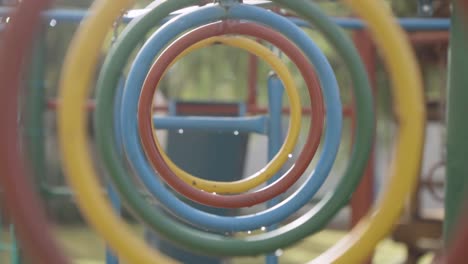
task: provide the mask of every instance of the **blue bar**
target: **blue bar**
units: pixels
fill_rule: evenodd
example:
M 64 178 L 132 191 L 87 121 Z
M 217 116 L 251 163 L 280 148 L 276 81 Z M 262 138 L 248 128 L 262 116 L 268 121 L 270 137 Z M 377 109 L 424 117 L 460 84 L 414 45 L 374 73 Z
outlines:
M 284 92 L 284 88 L 282 82 L 276 74 L 271 74 L 268 79 L 268 88 L 269 110 L 270 116 L 269 120 L 268 141 L 268 160 L 272 160 L 276 155 L 280 149 L 283 142 L 282 127 L 282 100 Z M 266 264 L 277 264 L 280 262 L 274 251 L 266 256 Z M 279 203 L 281 196 L 279 196 L 274 198 L 267 202 L 267 207 L 272 207 Z M 267 184 L 271 184 L 281 176 L 281 170 L 269 180 Z M 268 227 L 268 230 L 272 230 L 276 229 L 279 225 L 275 225 Z
M 450 20 L 443 18 L 399 18 L 398 21 L 401 27 L 408 31 L 426 31 L 449 30 L 450 28 Z M 333 21 L 340 26 L 346 29 L 357 30 L 365 28 L 366 24 L 362 20 L 355 18 L 332 18 Z M 301 27 L 313 28 L 313 25 L 311 25 L 306 21 L 299 18 L 293 17 L 288 18 L 297 25 Z
M 18 245 L 18 242 L 16 238 L 16 234 L 15 229 L 13 224 L 10 224 L 10 238 L 11 242 L 10 249 L 10 260 L 11 264 L 19 264 L 20 262 L 20 253 Z
M 448 30 L 450 29 L 450 20 L 442 18 L 401 18 L 397 20 L 403 28 L 408 31 L 425 31 Z M 70 22 L 79 23 L 87 14 L 87 10 L 56 9 L 55 9 L 44 12 L 43 15 L 44 19 L 50 20 L 54 19 L 59 22 Z M 344 28 L 353 30 L 362 29 L 365 27 L 365 23 L 361 20 L 356 18 L 332 18 L 331 19 L 340 26 Z M 148 12 L 150 9 L 134 9 L 136 10 L 131 10 L 123 17 L 123 22 L 127 23 L 133 19 Z M 312 27 L 309 23 L 299 18 L 291 17 L 289 19 L 301 27 Z M 0 16 L 7 16 L 12 12 L 12 8 L 8 7 L 0 7 Z
M 117 100 L 114 106 L 114 129 L 116 136 L 116 143 L 118 151 L 121 153 L 123 152 L 122 139 L 122 134 L 121 130 L 119 114 L 118 114 L 121 107 L 121 100 Z M 116 214 L 121 215 L 121 204 L 119 195 L 115 189 L 110 181 L 107 184 L 107 193 L 110 199 L 112 207 L 116 213 Z M 106 264 L 119 264 L 119 258 L 107 245 L 105 255 L 106 253 Z M 124 89 L 125 79 L 121 78 L 119 81 L 117 91 L 116 98 L 122 98 Z
M 238 131 L 239 133 L 244 132 L 251 133 L 266 134 L 268 129 L 268 118 L 265 116 L 243 117 L 214 117 L 192 116 L 185 117 L 169 116 L 160 117 L 157 116 L 153 117 L 154 126 L 158 129 L 195 129 L 225 132 L 233 132 Z
M 116 213 L 120 215 L 121 211 L 120 197 L 119 196 L 117 192 L 113 187 L 111 183 L 107 183 L 107 190 L 112 206 L 112 207 Z M 108 247 L 106 247 L 106 264 L 119 264 L 119 259 L 117 255 L 113 253 L 113 251 Z

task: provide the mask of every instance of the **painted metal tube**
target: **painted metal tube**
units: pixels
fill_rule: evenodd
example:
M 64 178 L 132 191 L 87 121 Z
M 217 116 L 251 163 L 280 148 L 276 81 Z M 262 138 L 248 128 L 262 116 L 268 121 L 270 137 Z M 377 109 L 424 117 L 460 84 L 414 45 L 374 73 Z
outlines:
M 121 102 L 119 101 L 115 103 L 114 120 L 114 129 L 116 136 L 116 143 L 117 149 L 119 153 L 123 153 L 122 138 L 122 133 L 120 127 L 120 119 L 117 111 L 121 108 Z M 111 202 L 112 207 L 117 214 L 121 214 L 122 208 L 121 202 L 118 193 L 112 185 L 111 181 L 108 181 L 107 186 L 107 193 Z M 117 255 L 108 247 L 106 247 L 106 264 L 119 264 L 119 259 Z M 119 83 L 118 82 L 117 96 L 122 96 L 125 81 L 122 77 Z
M 399 18 L 398 21 L 401 27 L 407 31 L 422 31 L 445 30 L 450 30 L 450 20 L 443 18 Z M 333 17 L 332 20 L 338 25 L 346 29 L 353 30 L 358 30 L 363 29 L 367 26 L 363 20 L 355 18 L 345 18 Z M 306 21 L 299 18 L 293 17 L 289 17 L 290 20 L 296 24 L 301 27 L 311 27 L 311 25 Z
M 194 129 L 215 131 L 224 132 L 245 132 L 250 133 L 254 132 L 260 134 L 266 134 L 268 128 L 267 123 L 269 119 L 265 116 L 243 117 L 215 117 L 193 116 L 186 117 L 174 116 L 154 116 L 153 119 L 154 124 L 157 129 Z
M 372 153 L 365 172 L 360 184 L 354 194 L 351 200 L 352 211 L 351 222 L 352 226 L 355 226 L 367 213 L 371 207 L 375 197 L 374 196 L 374 160 L 375 158 L 374 153 Z M 357 31 L 353 33 L 353 38 L 355 45 L 359 52 L 367 70 L 374 98 L 376 98 L 377 89 L 376 80 L 376 59 L 377 51 L 371 38 L 369 33 L 366 31 Z M 352 119 L 352 133 L 354 134 L 356 125 L 354 112 L 353 110 Z M 374 100 L 374 109 L 376 109 L 376 104 L 377 100 Z M 351 137 L 354 139 L 354 135 Z
M 465 49 L 468 45 L 466 29 L 460 14 L 460 9 L 454 8 L 452 19 L 453 28 L 451 32 L 449 62 L 449 71 L 447 117 L 447 139 L 446 187 L 444 233 L 444 240 L 446 245 L 450 244 L 465 199 L 468 188 L 468 164 L 465 159 L 468 155 L 468 124 L 465 119 L 468 113 L 468 104 L 465 102 L 468 97 L 468 89 L 465 88 L 468 81 L 468 76 L 465 71 L 468 66 L 468 54 Z
M 248 91 L 247 100 L 247 104 L 249 107 L 256 106 L 257 104 L 257 89 L 258 63 L 259 63 L 258 59 L 255 55 L 251 54 L 249 54 L 248 64 L 247 69 L 248 69 L 247 76 L 247 81 L 248 79 L 247 85 Z
M 43 191 L 42 184 L 45 183 L 47 171 L 45 149 L 45 121 L 44 117 L 45 107 L 45 86 L 44 82 L 45 68 L 45 39 L 43 34 L 37 34 L 32 59 L 30 64 L 27 85 L 27 96 L 25 100 L 25 125 L 24 134 L 27 144 L 25 144 L 25 148 L 29 162 L 32 167 L 36 183 Z
M 450 30 L 450 20 L 442 18 L 400 18 L 398 20 L 401 26 L 408 31 L 421 31 L 444 30 Z M 59 22 L 63 22 L 80 23 L 87 15 L 87 10 L 52 9 L 42 13 L 43 19 L 51 20 L 53 19 Z M 354 18 L 345 18 L 333 17 L 330 19 L 340 26 L 346 29 L 354 30 L 363 29 L 365 26 L 365 22 L 360 19 Z M 149 9 L 138 9 L 134 10 L 130 10 L 123 18 L 123 23 L 128 23 L 133 19 L 149 12 Z M 289 17 L 290 20 L 302 27 L 310 27 L 310 24 L 306 21 L 302 19 L 294 17 Z M 11 13 L 12 9 L 7 7 L 0 7 L 0 16 L 7 16 Z M 168 17 L 169 20 L 172 17 Z
M 269 120 L 268 143 L 268 160 L 271 160 L 277 153 L 281 147 L 283 142 L 282 123 L 282 100 L 284 92 L 284 88 L 281 79 L 276 75 L 271 75 L 268 80 L 268 93 L 270 118 Z M 266 264 L 275 264 L 279 263 L 278 257 L 274 253 L 266 255 Z M 267 206 L 270 208 L 278 204 L 281 200 L 281 195 L 272 199 L 267 202 Z M 270 184 L 277 180 L 281 175 L 281 171 L 272 177 L 267 183 Z M 268 230 L 273 230 L 277 228 L 278 224 L 268 227 Z
M 374 200 L 374 183 L 375 157 L 374 148 L 368 162 L 366 169 L 359 185 L 353 194 L 351 200 L 351 225 L 352 227 L 356 226 L 359 222 L 368 212 L 371 208 Z M 353 38 L 356 48 L 357 48 L 366 67 L 374 98 L 376 98 L 377 89 L 376 80 L 376 61 L 377 51 L 368 31 L 361 30 L 353 32 Z M 352 138 L 354 141 L 354 137 L 356 122 L 356 118 L 355 111 L 352 111 L 351 119 L 352 129 Z M 364 263 L 372 263 L 372 258 L 370 256 Z M 374 100 L 374 109 L 376 109 L 377 100 Z
M 11 252 L 10 256 L 10 260 L 11 264 L 19 264 L 21 263 L 21 259 L 20 250 L 17 239 L 15 233 L 15 229 L 13 224 L 10 224 L 10 239 L 11 243 L 10 247 Z

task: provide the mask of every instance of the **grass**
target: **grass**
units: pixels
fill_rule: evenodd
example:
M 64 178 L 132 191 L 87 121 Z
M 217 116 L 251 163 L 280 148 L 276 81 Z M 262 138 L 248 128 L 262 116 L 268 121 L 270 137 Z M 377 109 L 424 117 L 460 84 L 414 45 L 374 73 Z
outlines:
M 56 229 L 57 236 L 68 256 L 74 259 L 76 264 L 104 264 L 105 252 L 105 243 L 93 233 L 89 228 L 81 226 L 61 226 Z M 280 259 L 280 263 L 285 264 L 300 264 L 312 259 L 320 254 L 341 238 L 345 233 L 340 231 L 330 230 L 326 230 L 304 240 L 291 248 L 283 250 Z M 378 245 L 373 259 L 373 263 L 378 264 L 386 264 L 401 263 L 404 261 L 406 253 L 403 245 L 395 243 L 390 240 L 385 240 Z M 265 263 L 263 257 L 259 257 L 253 258 L 249 257 L 247 258 L 236 258 L 232 260 L 231 264 L 256 264 Z M 0 259 L 1 263 L 9 263 L 8 253 L 2 252 Z M 143 228 L 137 226 L 134 231 L 138 234 L 143 234 Z M 421 263 L 429 263 L 431 257 L 427 255 Z M 7 234 L 5 232 L 2 237 L 7 238 Z

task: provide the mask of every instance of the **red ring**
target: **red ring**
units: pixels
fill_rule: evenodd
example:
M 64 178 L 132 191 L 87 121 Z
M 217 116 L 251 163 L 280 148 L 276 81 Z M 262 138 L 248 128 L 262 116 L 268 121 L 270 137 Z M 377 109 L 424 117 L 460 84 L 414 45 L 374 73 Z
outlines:
M 30 181 L 27 176 L 27 170 L 19 145 L 20 139 L 17 135 L 20 135 L 17 122 L 18 108 L 18 100 L 22 68 L 27 60 L 34 40 L 34 35 L 41 23 L 40 12 L 48 7 L 51 2 L 50 0 L 31 0 L 21 2 L 11 17 L 11 22 L 7 25 L 2 37 L 2 45 L 0 51 L 0 82 L 3 86 L 0 92 L 0 105 L 2 109 L 0 113 L 0 122 L 3 126 L 0 130 L 0 184 L 5 195 L 5 203 L 14 223 L 22 246 L 30 260 L 36 263 L 59 263 L 63 264 L 70 263 L 67 259 L 51 234 L 40 199 L 35 193 Z
M 314 69 L 309 61 L 295 45 L 279 33 L 267 27 L 258 24 L 247 22 L 239 22 L 230 20 L 215 23 L 198 28 L 188 33 L 169 46 L 154 63 L 144 83 L 138 106 L 138 120 L 139 130 L 144 150 L 153 166 L 166 183 L 179 193 L 192 200 L 201 204 L 221 208 L 237 208 L 248 207 L 265 202 L 283 193 L 297 181 L 308 167 L 319 145 L 324 122 L 324 106 L 322 100 L 322 93 Z M 164 161 L 154 141 L 152 119 L 152 100 L 158 85 L 166 69 L 179 54 L 192 45 L 204 39 L 225 34 L 241 34 L 265 40 L 280 48 L 297 66 L 306 81 L 312 106 L 311 124 L 307 141 L 293 168 L 284 174 L 280 179 L 260 190 L 248 193 L 231 195 L 222 195 L 209 193 L 195 188 L 185 182 L 172 172 Z

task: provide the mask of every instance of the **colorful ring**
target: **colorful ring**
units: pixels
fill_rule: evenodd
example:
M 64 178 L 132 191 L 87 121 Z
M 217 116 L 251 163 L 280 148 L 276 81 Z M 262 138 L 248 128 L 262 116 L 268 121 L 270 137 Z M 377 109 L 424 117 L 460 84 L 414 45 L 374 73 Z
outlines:
M 337 196 L 342 196 L 347 193 L 336 193 L 320 205 L 329 208 L 327 212 L 314 211 L 286 226 L 265 235 L 257 235 L 247 240 L 238 239 L 206 234 L 176 223 L 167 218 L 160 212 L 151 211 L 139 205 L 145 201 L 139 196 L 129 192 L 123 184 L 130 183 L 124 172 L 116 181 L 116 185 L 122 193 L 127 195 L 127 202 L 135 206 L 134 210 L 152 226 L 163 236 L 200 252 L 214 252 L 225 255 L 249 255 L 272 251 L 287 245 L 319 229 L 329 220 L 328 215 L 336 213 L 341 206 L 327 201 L 340 201 Z M 356 68 L 351 69 L 353 73 L 358 73 L 359 77 L 354 76 L 355 86 L 355 95 L 361 95 L 355 99 L 367 104 L 357 105 L 359 111 L 362 115 L 358 120 L 358 124 L 363 124 L 363 133 L 357 135 L 358 142 L 365 144 L 359 147 L 366 146 L 366 141 L 372 139 L 373 118 L 369 87 L 365 76 L 363 67 L 353 49 L 348 46 L 351 42 L 334 24 L 327 20 L 322 20 L 323 16 L 312 3 L 307 2 L 308 6 L 307 11 L 317 14 L 316 25 L 327 32 L 327 36 L 333 40 L 335 45 L 346 48 L 341 53 L 346 58 L 357 64 Z M 115 236 L 111 236 L 104 225 L 97 225 L 96 222 L 108 222 L 107 217 L 112 217 L 112 213 L 108 205 L 97 192 L 88 192 L 84 199 L 88 199 L 91 205 L 83 206 L 80 198 L 80 205 L 88 218 L 95 219 L 91 222 L 106 238 L 115 239 Z M 90 165 L 69 167 L 67 171 L 79 193 L 84 193 L 87 187 L 98 186 L 97 180 L 93 178 L 95 174 Z M 148 16 L 142 17 L 132 25 L 127 27 L 127 34 L 139 22 L 156 22 L 165 17 L 171 12 L 196 2 L 187 0 L 164 2 Z M 63 105 L 70 110 L 61 115 L 60 126 L 64 128 L 69 126 L 75 130 L 70 129 L 76 140 L 84 142 L 85 136 L 83 124 L 67 121 L 67 114 L 73 114 L 73 107 L 82 105 L 84 98 L 78 97 L 78 103 L 72 104 L 76 97 L 67 96 L 72 103 Z M 366 162 L 370 147 L 361 149 L 359 158 L 354 157 L 351 167 L 353 171 L 346 174 L 359 175 L 347 183 L 358 181 Z M 86 144 L 79 148 L 74 140 L 70 149 L 64 156 L 69 164 L 77 160 L 75 155 L 80 155 L 80 165 L 84 165 L 86 161 L 91 162 L 86 155 Z M 94 27 L 107 28 L 112 22 L 89 18 L 88 23 L 80 31 L 93 35 L 97 33 L 104 33 L 103 29 L 98 30 Z M 125 7 L 119 2 L 112 1 L 93 11 L 100 14 L 107 11 L 116 16 L 119 12 L 111 7 Z M 122 164 L 112 164 L 111 160 L 118 161 L 117 154 L 111 151 L 105 161 L 111 168 L 111 173 L 121 173 L 118 168 L 123 168 Z M 120 250 L 116 241 L 111 244 L 124 258 L 132 263 L 136 262 L 133 255 L 129 255 L 125 247 Z M 73 88 L 86 91 L 89 79 L 74 79 Z M 71 74 L 92 73 L 87 68 L 92 66 L 92 62 L 81 63 L 76 72 Z M 101 152 L 106 149 L 102 141 L 107 137 L 113 138 L 112 133 L 99 135 L 101 142 L 99 147 Z M 90 40 L 82 35 L 75 43 L 78 47 Z M 92 49 L 87 49 L 93 56 L 98 54 L 99 44 Z M 118 77 L 121 73 L 118 71 L 100 81 L 101 85 L 107 78 Z M 106 210 L 94 211 L 89 208 L 97 204 L 102 205 L 98 208 Z M 136 259 L 151 264 L 152 258 Z M 78 111 L 79 119 L 84 120 L 84 115 Z M 111 52 L 116 52 L 123 48 L 115 47 Z M 68 72 L 71 65 L 67 64 L 64 69 Z M 79 58 L 78 54 L 72 54 L 72 58 Z M 77 71 L 85 66 L 87 71 Z M 63 142 L 65 140 L 66 133 L 62 133 Z M 125 63 L 125 58 L 115 58 L 121 60 Z M 121 234 L 115 230 L 111 229 L 111 232 Z M 124 240 L 128 241 L 128 237 L 120 237 Z M 148 257 L 147 253 L 138 256 Z M 74 90 L 69 88 L 64 90 L 65 96 L 67 90 Z M 342 198 L 346 202 L 349 196 Z M 109 67 L 109 60 L 104 67 Z M 72 85 L 71 81 L 63 83 Z M 147 248 L 137 248 L 143 251 Z M 147 24 L 148 30 L 152 26 Z M 139 41 L 135 39 L 130 43 Z M 232 8 L 238 8 L 235 4 Z M 139 32 L 133 32 L 134 36 Z M 103 40 L 99 38 L 94 40 Z
M 119 161 L 112 162 L 113 157 L 108 156 L 105 161 L 107 166 L 114 172 L 119 174 L 111 174 L 116 181 L 117 186 L 121 192 L 131 198 L 135 209 L 142 218 L 147 218 L 148 224 L 157 230 L 161 235 L 190 247 L 194 250 L 227 255 L 247 255 L 276 250 L 275 248 L 282 247 L 315 231 L 319 229 L 333 216 L 329 216 L 331 210 L 326 211 L 327 219 L 321 217 L 315 218 L 316 223 L 306 229 L 301 229 L 302 225 L 291 229 L 294 224 L 283 227 L 274 232 L 280 232 L 278 237 L 264 236 L 260 235 L 248 240 L 229 238 L 204 233 L 205 237 L 198 237 L 196 243 L 187 237 L 191 236 L 186 233 L 184 240 L 179 240 L 180 237 L 168 235 L 174 227 L 173 221 L 167 220 L 168 227 L 159 228 L 160 221 L 166 221 L 157 216 L 160 212 L 147 210 L 146 202 L 137 194 L 132 191 L 131 182 L 127 180 L 126 173 Z M 342 54 L 354 68 L 350 70 L 357 76 L 353 76 L 355 95 L 360 105 L 356 106 L 360 116 L 357 121 L 362 126 L 363 132 L 358 134 L 356 142 L 360 143 L 361 151 L 350 163 L 353 180 L 347 183 L 358 182 L 367 161 L 372 139 L 372 133 L 374 125 L 370 90 L 364 68 L 356 52 L 352 47 L 351 41 L 345 36 L 337 26 L 330 22 L 328 22 L 329 31 L 336 33 L 330 35 L 343 45 L 345 50 Z M 101 101 L 96 110 L 96 125 L 100 127 L 97 131 L 99 148 L 102 154 L 113 153 L 113 144 L 105 144 L 112 136 L 112 130 L 107 130 L 112 123 L 104 115 L 112 110 L 112 104 L 106 101 L 110 98 L 114 98 L 112 91 L 106 91 L 106 87 L 114 87 L 112 76 L 119 76 L 121 70 L 119 63 L 124 64 L 126 59 L 110 56 L 109 55 L 102 72 L 110 71 L 106 74 L 102 74 L 99 83 L 98 97 Z M 158 9 L 141 18 L 140 23 L 129 24 L 111 53 L 128 56 L 142 37 L 138 35 L 146 32 L 159 23 Z M 227 10 L 223 9 L 219 13 L 237 12 L 241 15 L 246 15 L 253 18 L 248 20 L 254 20 L 258 15 L 259 9 L 251 6 L 240 6 L 234 5 Z M 305 53 L 315 59 L 313 52 L 309 46 L 309 37 L 301 30 L 293 26 L 289 32 L 286 28 L 288 38 L 297 34 L 305 37 L 299 42 L 300 46 L 305 47 Z M 341 192 L 337 192 L 335 196 L 341 197 L 341 204 L 335 202 L 330 204 L 330 209 L 336 208 L 332 215 L 347 202 L 352 190 L 347 185 L 341 188 L 350 193 L 343 198 Z M 292 25 L 287 19 L 281 18 L 273 25 L 284 29 L 286 24 Z M 184 226 L 177 226 L 177 233 L 182 232 Z M 207 242 L 206 236 L 211 236 L 213 243 Z M 315 10 L 320 18 L 324 17 L 319 11 Z M 270 12 L 260 9 L 264 12 Z
M 180 38 L 164 51 L 162 55 L 155 61 L 144 83 L 139 103 L 138 118 L 141 140 L 145 151 L 152 164 L 160 163 L 161 153 L 157 141 L 153 141 L 153 127 L 151 121 L 152 97 L 160 80 L 168 68 L 167 65 L 175 63 L 180 58 L 190 52 L 201 47 L 201 43 L 191 46 L 186 52 L 182 52 L 193 43 L 212 35 L 225 34 L 242 34 L 246 33 L 250 36 L 255 36 L 271 43 L 281 49 L 298 67 L 303 75 L 308 86 L 310 98 L 312 105 L 311 125 L 309 131 L 309 137 L 293 168 L 289 171 L 276 182 L 258 191 L 244 194 L 224 196 L 219 194 L 214 197 L 205 192 L 195 191 L 188 185 L 183 186 L 185 190 L 181 193 L 190 199 L 212 206 L 227 208 L 234 208 L 249 207 L 269 200 L 284 192 L 297 181 L 305 171 L 313 157 L 319 145 L 323 122 L 324 113 L 321 90 L 314 74 L 314 69 L 309 62 L 294 45 L 281 35 L 269 28 L 252 23 L 240 23 L 236 21 L 226 21 L 201 27 Z M 173 178 L 177 176 L 171 173 L 167 177 Z M 166 175 L 161 171 L 157 170 L 162 175 Z
M 201 41 L 190 48 L 178 57 L 178 59 L 190 52 L 218 42 L 228 45 L 244 49 L 258 56 L 267 62 L 278 75 L 283 82 L 286 89 L 289 93 L 292 105 L 295 113 L 291 119 L 290 132 L 292 136 L 287 137 L 288 143 L 296 143 L 302 117 L 299 94 L 293 78 L 287 67 L 283 63 L 274 53 L 267 48 L 256 42 L 246 38 L 233 38 L 215 37 L 223 33 L 224 24 L 223 23 L 211 28 L 216 31 L 202 31 L 206 34 L 198 38 L 190 43 L 187 47 L 196 42 Z M 202 180 L 185 173 L 184 175 L 174 175 L 171 170 L 171 173 L 160 173 L 161 177 L 174 189 L 187 197 L 204 204 L 214 206 L 216 206 L 209 201 L 213 201 L 218 195 L 209 194 L 203 190 L 195 189 L 200 188 L 199 183 L 204 185 L 208 184 L 208 181 Z M 124 127 L 124 137 L 128 137 L 132 136 L 135 142 L 139 141 L 137 126 L 137 120 L 129 122 L 127 117 L 138 110 L 138 101 L 136 96 L 138 96 L 140 89 L 125 89 L 122 104 L 122 121 L 127 119 L 127 122 L 121 122 Z M 269 179 L 269 174 L 259 174 L 249 179 L 229 183 L 213 182 L 210 186 L 216 190 L 218 186 L 225 192 L 234 193 L 248 185 L 253 188 L 263 183 Z M 134 72 L 139 72 L 142 66 L 138 58 L 149 58 L 143 55 L 138 54 L 134 65 L 139 65 L 131 68 L 128 80 L 131 80 Z M 132 160 L 139 155 L 134 153 L 137 148 L 131 147 L 127 147 L 129 159 Z M 149 102 L 151 108 L 152 96 L 145 98 L 141 96 L 139 101 Z M 284 151 L 291 153 L 294 147 L 290 148 L 291 144 L 285 144 Z M 163 155 L 169 166 L 174 165 L 167 156 Z M 193 193 L 200 194 L 208 199 L 200 199 L 195 195 L 190 195 Z M 186 40 L 185 36 L 194 36 L 195 30 L 180 38 Z M 193 187 L 176 176 L 183 177 L 186 181 L 193 182 Z M 132 81 L 128 81 L 126 87 L 136 87 Z M 231 191 L 227 187 L 231 184 L 238 187 Z M 132 131 L 132 135 L 129 129 L 136 125 Z M 130 144 L 125 144 L 126 139 L 124 139 L 124 147 Z M 276 164 L 283 161 L 277 159 Z M 225 207 L 221 203 L 218 207 Z M 141 156 L 145 152 L 140 152 Z M 173 168 L 177 171 L 178 167 Z M 135 108 L 131 107 L 135 104 Z M 147 45 L 144 47 L 151 47 Z
M 259 181 L 256 183 L 251 183 L 255 186 L 265 183 L 268 178 L 253 175 L 249 178 L 234 182 L 224 182 L 212 181 L 196 178 L 177 167 L 169 158 L 161 148 L 156 136 L 153 134 L 152 117 L 152 101 L 153 95 L 161 78 L 162 78 L 168 68 L 188 54 L 202 47 L 201 43 L 188 47 L 188 42 L 195 43 L 193 35 L 197 35 L 201 30 L 205 30 L 205 35 L 216 35 L 207 33 L 210 30 L 220 32 L 216 34 L 233 34 L 233 32 L 227 32 L 226 28 L 231 26 L 226 22 L 215 26 L 209 25 L 210 29 L 198 28 L 178 39 L 166 49 L 160 57 L 156 61 L 151 68 L 143 86 L 139 103 L 138 118 L 139 121 L 140 133 L 145 151 L 155 165 L 157 157 L 156 151 L 161 153 L 157 156 L 161 156 L 175 174 L 188 184 L 198 189 L 208 192 L 217 192 L 217 194 L 225 194 L 240 193 L 234 190 L 240 189 L 243 190 L 243 186 L 234 187 L 238 184 L 243 184 L 248 181 Z M 261 27 L 277 37 L 282 37 L 281 35 L 266 27 Z M 319 99 L 321 100 L 321 93 L 313 74 L 314 87 L 318 90 Z M 298 55 L 308 64 L 308 63 L 299 51 Z M 283 38 L 289 44 L 289 48 L 294 48 L 296 47 Z M 165 177 L 172 178 L 172 173 Z M 320 141 L 320 132 L 318 136 Z M 184 51 L 185 47 L 189 48 Z M 165 56 L 164 60 L 160 59 Z M 252 26 L 256 24 L 250 23 Z M 313 67 L 309 67 L 313 71 Z M 308 159 L 307 163 L 311 162 Z M 162 174 L 163 178 L 166 175 Z M 230 23 L 237 23 L 233 21 Z M 321 129 L 319 127 L 314 129 Z
M 292 77 L 287 79 L 282 79 L 287 77 L 283 72 L 288 68 L 279 63 L 282 61 L 264 53 L 263 60 L 270 60 L 269 63 L 281 77 L 290 102 L 291 112 L 289 129 L 283 145 L 279 151 L 275 156 L 263 169 L 252 175 L 242 180 L 231 182 L 208 181 L 191 175 L 178 167 L 163 153 L 164 160 L 172 171 L 191 186 L 207 192 L 226 193 L 241 193 L 252 189 L 264 183 L 276 174 L 288 159 L 290 154 L 293 153 L 299 135 L 302 116 L 302 110 L 300 102 L 300 97 Z M 156 32 L 162 32 L 157 34 L 152 35 L 138 54 L 129 72 L 125 87 L 122 114 L 122 118 L 127 121 L 122 123 L 125 127 L 123 130 L 125 137 L 130 137 L 135 141 L 139 142 L 136 123 L 128 119 L 129 115 L 135 113 L 131 120 L 135 120 L 138 101 L 135 95 L 139 95 L 147 73 L 150 69 L 153 59 L 171 39 L 191 28 L 220 19 L 223 16 L 218 16 L 211 18 L 205 17 L 199 23 L 197 19 L 188 19 L 195 17 L 191 13 L 181 15 L 166 24 Z M 168 177 L 168 172 L 161 175 L 168 184 L 176 190 L 186 190 L 182 184 L 175 181 Z M 186 22 L 189 24 L 180 24 L 172 23 L 177 20 Z M 134 148 L 127 147 L 126 150 L 132 152 L 129 156 L 133 155 Z M 247 48 L 253 45 L 248 45 L 243 48 Z M 132 127 L 132 133 L 129 131 Z M 132 91 L 138 91 L 138 93 Z
M 158 171 L 159 175 L 164 179 L 166 183 L 179 193 L 192 200 L 206 205 L 225 208 L 229 208 L 219 202 L 218 195 L 214 196 L 207 193 L 209 191 L 218 191 L 222 193 L 235 193 L 245 190 L 242 188 L 254 188 L 266 182 L 270 177 L 271 169 L 263 169 L 259 172 L 245 179 L 233 182 L 225 182 L 209 181 L 195 177 L 176 166 L 162 150 L 156 137 L 152 141 L 155 147 L 159 149 L 157 157 L 162 159 L 172 171 Z M 209 35 L 215 37 L 203 38 L 198 42 L 189 47 L 175 59 L 174 63 L 183 57 L 196 50 L 218 43 L 243 49 L 252 53 L 266 61 L 279 76 L 283 83 L 286 90 L 290 93 L 291 103 L 295 113 L 291 119 L 291 126 L 290 132 L 287 137 L 287 141 L 284 145 L 282 153 L 291 152 L 297 142 L 297 138 L 299 134 L 302 116 L 300 102 L 300 98 L 292 76 L 286 65 L 269 49 L 255 41 L 247 38 L 220 36 L 209 31 L 205 31 Z M 149 132 L 153 135 L 152 118 L 152 96 L 146 97 L 142 94 L 139 101 L 148 105 L 145 117 L 148 122 L 142 122 L 149 125 Z M 191 34 L 197 32 L 195 30 L 175 41 L 180 41 Z M 277 159 L 274 164 L 278 165 L 283 160 Z M 201 194 L 200 197 L 205 197 L 209 199 L 198 198 L 197 194 Z M 158 60 L 155 63 L 156 65 L 161 62 Z M 203 186 L 211 188 L 205 190 Z M 156 164 L 156 169 L 161 167 Z M 222 27 L 222 23 L 217 25 Z M 242 207 L 243 206 L 237 206 L 233 208 Z M 279 157 L 284 155 L 276 155 Z
M 313 44 L 307 34 L 283 17 L 258 7 L 241 5 L 245 7 L 255 8 L 257 15 L 247 16 L 240 13 L 235 15 L 231 14 L 232 7 L 227 10 L 220 6 L 206 7 L 181 15 L 164 25 L 151 36 L 137 55 L 129 73 L 122 101 L 121 116 L 124 148 L 131 167 L 145 184 L 148 189 L 170 212 L 195 225 L 206 229 L 227 232 L 255 230 L 265 226 L 269 226 L 284 220 L 307 203 L 319 189 L 326 178 L 334 162 L 341 137 L 342 112 L 337 83 L 328 61 L 318 47 Z M 269 26 L 279 28 L 283 34 L 288 34 L 290 39 L 296 42 L 302 41 L 303 49 L 308 48 L 313 55 L 314 62 L 323 82 L 322 87 L 328 87 L 323 91 L 327 112 L 327 127 L 324 140 L 323 151 L 316 168 L 312 173 L 311 180 L 307 181 L 302 190 L 271 209 L 253 214 L 238 217 L 214 215 L 192 207 L 175 197 L 157 178 L 142 149 L 137 121 L 134 117 L 138 114 L 138 100 L 140 96 L 140 84 L 139 80 L 144 79 L 154 57 L 162 51 L 173 38 L 193 27 L 219 20 L 226 16 L 230 18 L 256 21 Z M 217 203 L 218 194 L 202 193 L 199 190 L 197 195 L 206 197 L 203 203 Z M 113 100 L 114 96 L 101 96 L 98 92 L 98 103 L 97 110 L 104 101 Z M 103 128 L 103 123 L 97 121 L 97 132 Z M 182 181 L 178 181 L 195 192 L 198 191 Z M 102 89 L 114 89 L 110 86 L 106 86 Z M 289 33 L 294 31 L 298 34 Z

